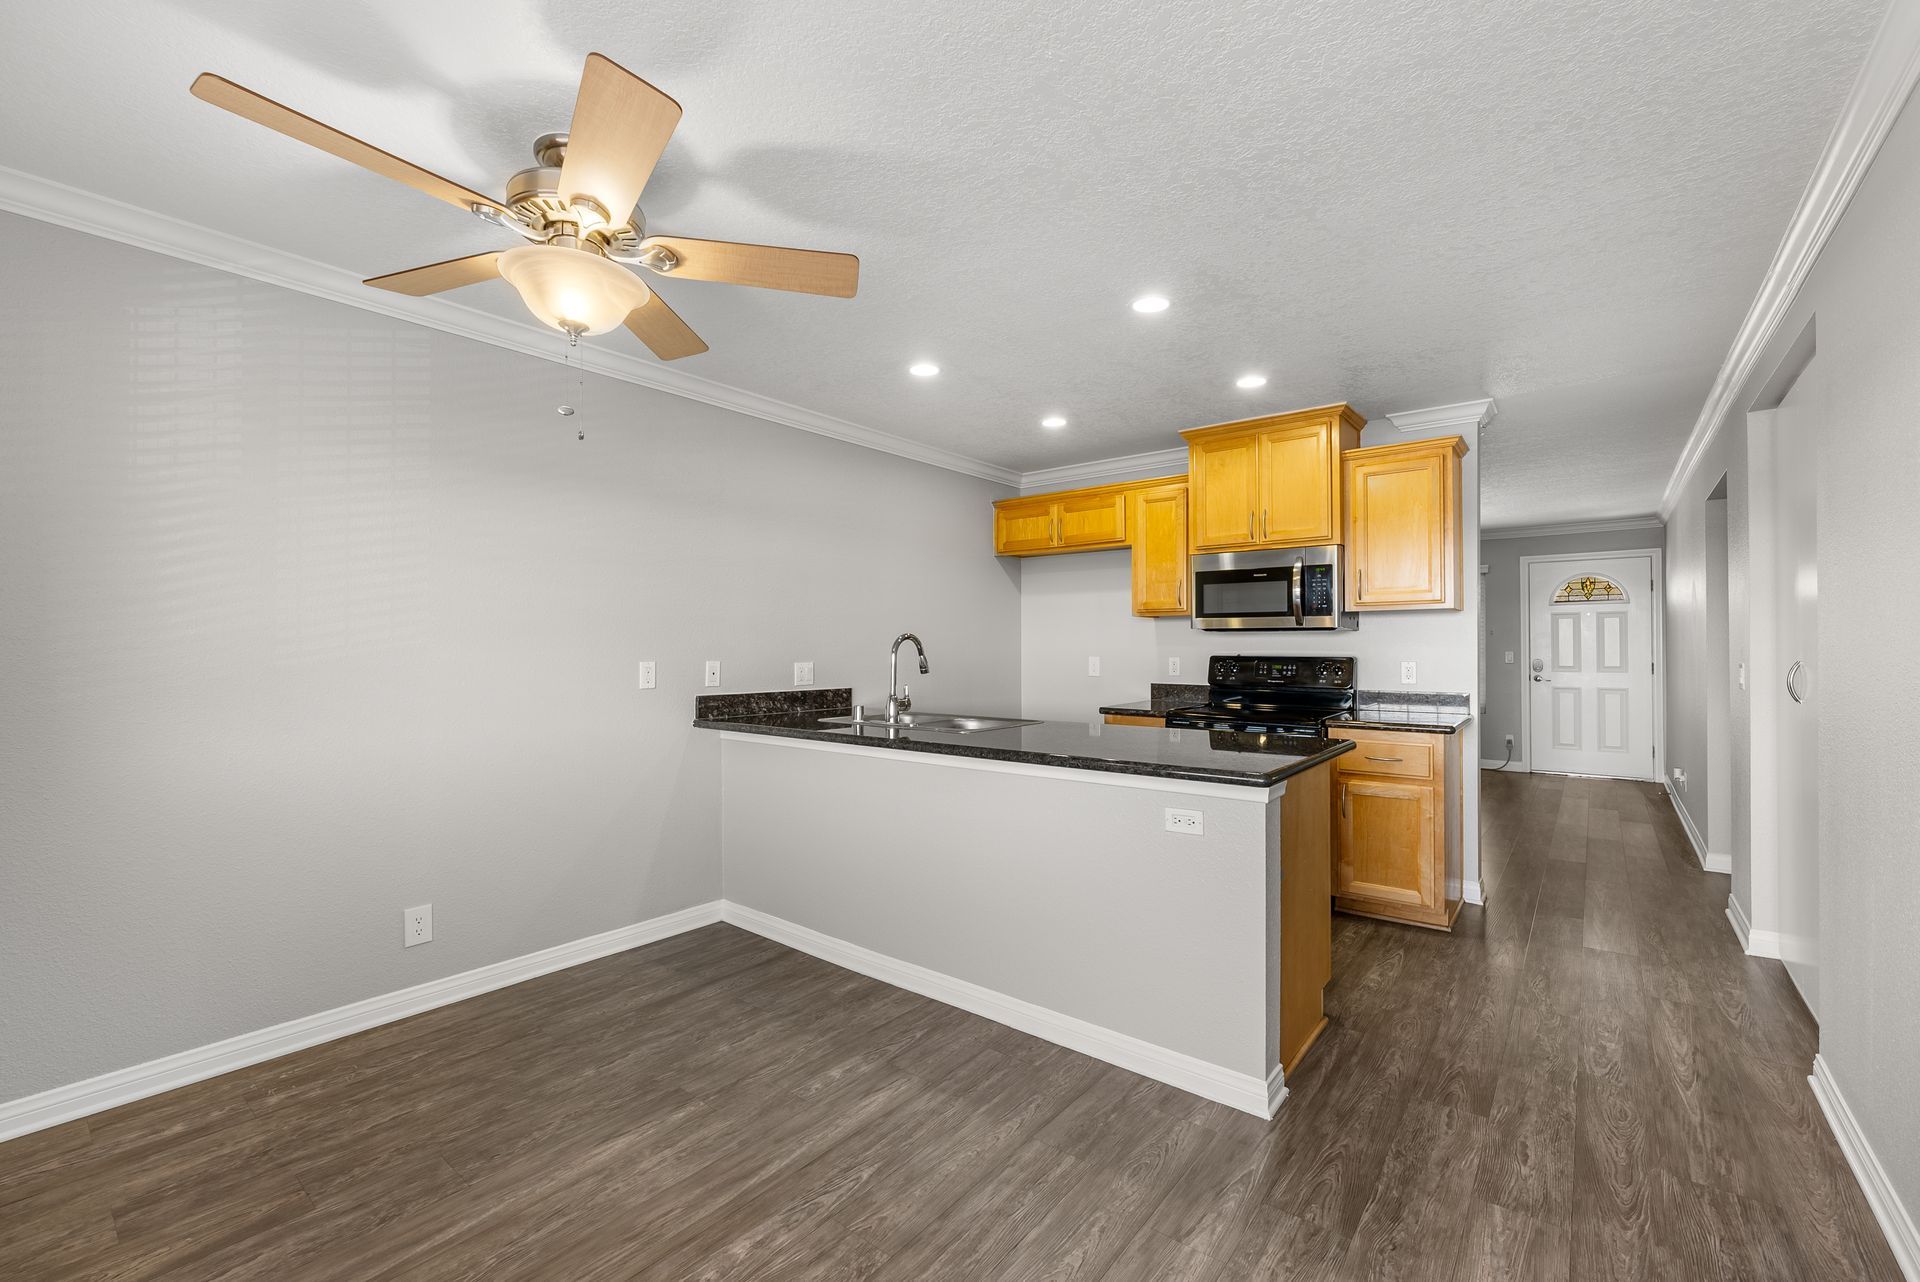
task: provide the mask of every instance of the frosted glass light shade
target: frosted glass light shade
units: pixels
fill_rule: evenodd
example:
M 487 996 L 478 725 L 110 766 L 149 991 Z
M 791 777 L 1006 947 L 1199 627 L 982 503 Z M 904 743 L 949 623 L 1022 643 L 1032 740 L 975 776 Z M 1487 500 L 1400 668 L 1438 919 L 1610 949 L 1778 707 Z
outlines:
M 536 243 L 504 251 L 498 261 L 499 273 L 516 289 L 533 316 L 559 330 L 598 335 L 619 326 L 631 312 L 650 300 L 650 290 L 633 272 L 588 250 Z

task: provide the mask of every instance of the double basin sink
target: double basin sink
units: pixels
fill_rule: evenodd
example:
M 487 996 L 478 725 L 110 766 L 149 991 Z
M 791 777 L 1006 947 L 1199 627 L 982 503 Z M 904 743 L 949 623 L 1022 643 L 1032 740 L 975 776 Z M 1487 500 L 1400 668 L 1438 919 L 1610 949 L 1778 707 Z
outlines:
M 894 717 L 858 715 L 823 717 L 824 722 L 851 726 L 895 730 L 909 730 L 948 734 L 963 734 L 1006 729 L 1038 724 L 1037 720 L 1029 720 L 934 713 L 915 713 L 907 712 Z

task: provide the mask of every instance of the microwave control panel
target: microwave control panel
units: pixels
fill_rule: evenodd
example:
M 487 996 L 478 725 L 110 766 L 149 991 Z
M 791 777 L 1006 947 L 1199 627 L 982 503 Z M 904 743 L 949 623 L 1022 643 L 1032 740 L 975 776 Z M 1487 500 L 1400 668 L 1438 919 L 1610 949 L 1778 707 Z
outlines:
M 1334 579 L 1334 567 L 1324 564 L 1304 566 L 1302 574 L 1302 613 L 1308 616 L 1324 617 L 1333 615 L 1336 610 L 1336 597 Z

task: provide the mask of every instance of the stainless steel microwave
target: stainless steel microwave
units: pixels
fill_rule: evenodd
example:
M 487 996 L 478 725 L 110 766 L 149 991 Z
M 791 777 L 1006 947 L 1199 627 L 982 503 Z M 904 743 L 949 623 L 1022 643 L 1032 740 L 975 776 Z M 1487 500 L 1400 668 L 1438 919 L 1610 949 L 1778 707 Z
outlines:
M 1192 558 L 1192 628 L 1207 630 L 1275 630 L 1356 628 L 1357 618 L 1342 608 L 1342 547 L 1324 546 L 1202 555 Z

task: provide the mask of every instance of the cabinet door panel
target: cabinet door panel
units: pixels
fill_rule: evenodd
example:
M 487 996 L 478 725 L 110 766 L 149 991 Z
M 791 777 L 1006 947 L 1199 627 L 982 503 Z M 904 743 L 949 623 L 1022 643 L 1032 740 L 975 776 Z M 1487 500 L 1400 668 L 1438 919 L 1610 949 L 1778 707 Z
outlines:
M 1058 524 L 1058 546 L 1075 548 L 1123 544 L 1127 539 L 1126 522 L 1127 496 L 1123 493 L 1065 497 L 1054 505 Z
M 995 553 L 1008 556 L 1054 548 L 1055 510 L 1053 503 L 1044 502 L 1030 505 L 1009 505 L 995 509 Z
M 1338 470 L 1332 444 L 1332 419 L 1265 432 L 1259 436 L 1259 508 L 1260 542 L 1274 546 L 1327 544 L 1337 541 L 1335 490 Z
M 1134 615 L 1151 617 L 1189 614 L 1188 493 L 1185 484 L 1146 490 L 1137 497 L 1133 523 L 1132 606 Z
M 1354 604 L 1379 606 L 1440 603 L 1446 598 L 1448 528 L 1446 458 L 1432 455 L 1420 458 L 1355 463 L 1350 472 L 1353 513 L 1353 554 L 1356 570 Z
M 1440 852 L 1435 844 L 1435 818 L 1440 801 L 1435 787 L 1348 776 L 1337 780 L 1337 816 L 1342 837 L 1335 878 L 1335 894 L 1431 910 L 1440 905 Z
M 1257 477 L 1258 438 L 1252 434 L 1199 441 L 1190 450 L 1190 500 L 1193 517 L 1193 544 L 1196 549 L 1217 549 L 1248 546 L 1257 541 L 1255 524 Z

